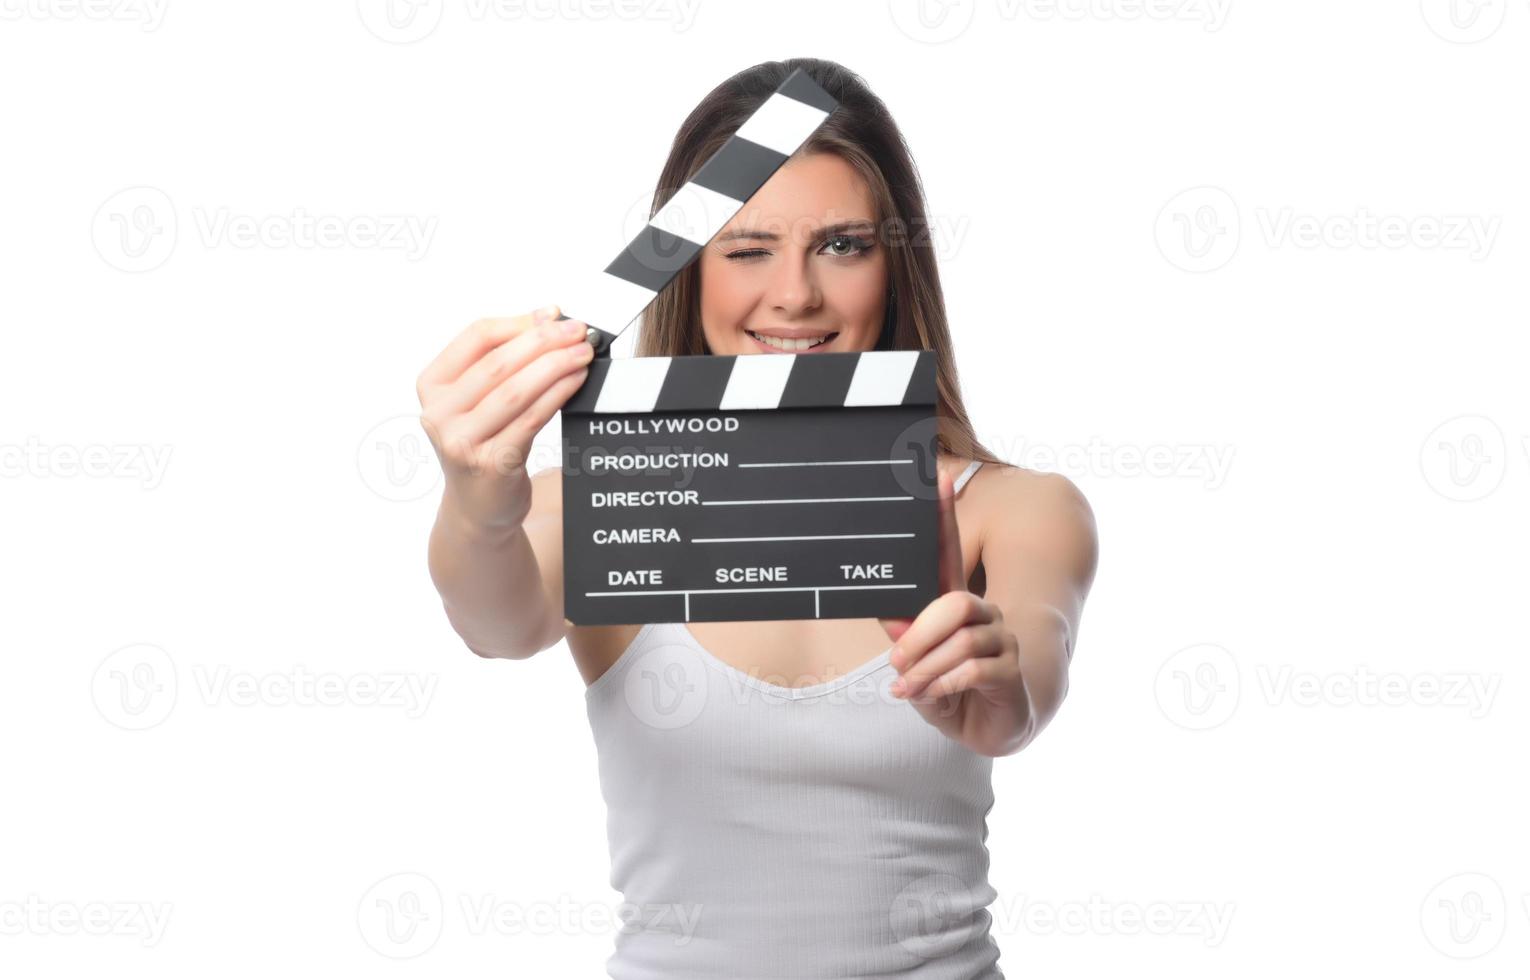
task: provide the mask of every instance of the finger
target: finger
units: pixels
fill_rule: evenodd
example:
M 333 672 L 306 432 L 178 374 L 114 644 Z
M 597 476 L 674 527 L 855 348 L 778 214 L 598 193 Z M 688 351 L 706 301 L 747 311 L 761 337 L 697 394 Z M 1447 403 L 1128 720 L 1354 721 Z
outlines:
M 485 460 L 499 472 L 507 472 L 509 468 L 527 466 L 527 450 L 536 434 L 586 380 L 588 367 L 580 367 L 557 380 L 499 433 L 484 444 L 483 453 Z
M 929 604 L 897 641 L 890 658 L 896 669 L 905 673 L 933 648 L 957 630 L 970 623 L 990 622 L 996 619 L 993 605 L 967 591 L 945 593 Z
M 964 569 L 959 532 L 956 518 L 954 484 L 950 476 L 941 471 L 938 475 L 939 497 L 939 545 L 940 551 L 939 592 L 944 593 L 965 588 Z
M 423 371 L 419 378 L 421 384 L 447 384 L 454 381 L 486 352 L 539 323 L 542 318 L 549 319 L 558 316 L 559 310 L 555 304 L 540 309 L 531 314 L 505 318 L 487 318 L 478 320 L 452 340 Z
M 958 629 L 901 674 L 902 688 L 905 697 L 918 697 L 935 680 L 952 671 L 965 660 L 993 657 L 1002 653 L 1004 649 L 1000 626 L 991 622 L 969 625 Z
M 980 691 L 999 690 L 1011 682 L 1009 678 L 1011 668 L 1002 657 L 979 657 L 965 660 L 934 679 L 919 692 L 909 696 L 908 700 L 922 704 L 935 703 L 970 690 Z
M 543 321 L 535 327 L 521 332 L 506 342 L 488 351 L 440 394 L 433 408 L 444 417 L 472 410 L 495 388 L 507 379 L 522 371 L 546 352 L 573 348 L 583 341 L 585 325 L 580 321 L 567 320 L 563 321 Z
M 518 370 L 499 381 L 462 418 L 458 433 L 475 444 L 489 440 L 541 398 L 547 388 L 577 369 L 586 369 L 594 354 L 592 346 L 583 342 L 544 351 Z M 571 391 L 564 395 L 565 402 Z

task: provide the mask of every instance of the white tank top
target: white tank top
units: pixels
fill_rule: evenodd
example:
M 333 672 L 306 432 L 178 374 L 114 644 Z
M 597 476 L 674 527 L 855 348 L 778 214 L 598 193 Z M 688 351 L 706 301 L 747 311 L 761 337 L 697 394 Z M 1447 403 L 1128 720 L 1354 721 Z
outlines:
M 614 980 L 649 980 L 847 977 L 916 980 L 1002 980 L 987 907 L 997 896 L 988 881 L 987 817 L 993 805 L 991 760 L 947 738 L 888 690 L 897 673 L 889 663 L 890 648 L 849 672 L 803 688 L 780 686 L 730 666 L 701 645 L 682 622 L 645 624 L 622 655 L 585 692 L 607 814 L 612 886 L 623 895 L 614 951 L 605 967 Z M 975 460 L 954 484 L 958 491 L 979 465 Z

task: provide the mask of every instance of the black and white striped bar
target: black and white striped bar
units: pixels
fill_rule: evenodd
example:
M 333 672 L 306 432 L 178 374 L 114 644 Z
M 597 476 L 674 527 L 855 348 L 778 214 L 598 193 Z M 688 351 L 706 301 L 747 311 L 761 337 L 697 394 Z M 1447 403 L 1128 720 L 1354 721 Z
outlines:
M 776 354 L 606 359 L 591 362 L 588 380 L 561 410 L 564 446 L 563 500 L 565 618 L 578 625 L 661 622 L 914 616 L 937 595 L 936 372 L 932 351 L 879 351 L 822 354 Z
M 608 355 L 611 343 L 700 252 L 704 247 L 807 139 L 838 106 L 838 102 L 799 68 L 752 114 L 715 154 L 675 193 L 606 269 L 578 288 L 562 308 L 563 318 L 580 320 L 590 326 L 590 339 L 599 355 Z

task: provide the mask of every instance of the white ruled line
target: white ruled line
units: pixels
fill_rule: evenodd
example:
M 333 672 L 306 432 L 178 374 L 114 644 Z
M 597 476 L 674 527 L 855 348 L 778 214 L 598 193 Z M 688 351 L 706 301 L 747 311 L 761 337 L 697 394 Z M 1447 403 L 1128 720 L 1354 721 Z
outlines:
M 795 498 L 721 501 L 701 501 L 702 506 L 747 505 L 780 504 L 846 502 L 905 501 L 915 499 L 910 495 L 898 496 L 852 497 L 828 498 Z
M 583 593 L 588 597 L 601 596 L 642 596 L 738 593 L 804 591 L 837 591 L 860 590 L 909 589 L 918 587 L 916 583 L 907 584 L 887 584 L 856 586 L 782 587 L 773 587 L 717 589 L 662 590 L 606 591 L 591 591 Z
M 867 460 L 800 461 L 782 462 L 738 463 L 738 468 L 812 466 L 874 465 L 897 464 L 910 464 L 915 461 L 911 459 L 875 459 Z
M 842 540 L 896 538 L 915 538 L 915 533 L 885 533 L 881 534 L 810 535 L 794 536 L 734 537 L 726 538 L 691 538 L 689 543 L 757 542 L 803 540 Z

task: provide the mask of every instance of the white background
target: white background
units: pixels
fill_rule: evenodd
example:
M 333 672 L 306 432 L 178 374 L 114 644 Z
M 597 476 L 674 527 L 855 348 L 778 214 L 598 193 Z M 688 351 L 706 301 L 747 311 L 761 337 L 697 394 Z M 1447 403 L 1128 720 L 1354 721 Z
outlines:
M 1530 495 L 1530 406 L 1525 397 L 1530 1 L 1303 2 L 1086 0 L 915 3 L 423 3 L 316 3 L 0 1 L 4 187 L 0 187 L 0 588 L 5 634 L 0 720 L 7 755 L 0 811 L 0 973 L 10 976 L 596 977 L 613 941 L 604 819 L 579 677 L 562 646 L 522 663 L 478 660 L 451 633 L 427 574 L 424 548 L 441 487 L 416 417 L 415 374 L 468 321 L 560 301 L 559 284 L 602 266 L 628 240 L 680 121 L 714 84 L 759 61 L 808 54 L 861 72 L 901 124 L 927 186 L 965 396 L 983 442 L 1011 462 L 1067 473 L 1094 505 L 1103 549 L 1063 711 L 1033 747 L 995 762 L 990 845 L 1000 963 L 1011 977 L 1343 975 L 1367 966 L 1393 976 L 1522 977 L 1530 957 L 1530 849 L 1525 838 L 1527 499 Z M 340 229 L 341 244 L 303 236 L 319 216 Z M 386 933 L 388 912 L 417 927 L 403 943 Z M 314 679 L 343 686 L 336 700 L 309 698 Z

